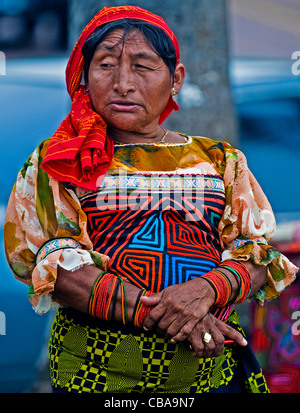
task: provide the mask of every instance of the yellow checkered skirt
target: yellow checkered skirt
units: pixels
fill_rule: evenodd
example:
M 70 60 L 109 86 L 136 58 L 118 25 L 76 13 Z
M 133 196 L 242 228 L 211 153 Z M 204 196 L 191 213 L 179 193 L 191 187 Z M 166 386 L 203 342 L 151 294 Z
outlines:
M 52 326 L 49 347 L 51 377 L 53 392 L 96 392 L 127 393 L 131 392 L 182 393 L 223 392 L 268 392 L 266 382 L 259 366 L 249 346 L 244 348 L 239 346 L 225 347 L 222 355 L 215 358 L 195 358 L 184 343 L 176 344 L 162 337 L 135 327 L 131 328 L 115 323 L 95 319 L 72 309 L 59 309 Z M 234 309 L 226 322 L 238 329 L 238 317 Z

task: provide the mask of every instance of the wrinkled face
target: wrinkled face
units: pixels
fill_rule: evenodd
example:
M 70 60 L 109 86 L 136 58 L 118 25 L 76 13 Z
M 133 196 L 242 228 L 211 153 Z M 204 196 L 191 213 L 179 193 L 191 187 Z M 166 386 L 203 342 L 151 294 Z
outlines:
M 91 61 L 88 77 L 88 85 L 93 106 L 95 111 L 100 114 L 110 127 L 117 130 L 132 132 L 145 133 L 157 124 L 161 113 L 167 104 L 172 91 L 173 82 L 169 69 L 160 56 L 155 53 L 148 44 L 143 34 L 134 30 L 126 36 L 124 44 L 121 40 L 123 35 L 123 30 L 117 29 L 109 34 L 98 46 Z

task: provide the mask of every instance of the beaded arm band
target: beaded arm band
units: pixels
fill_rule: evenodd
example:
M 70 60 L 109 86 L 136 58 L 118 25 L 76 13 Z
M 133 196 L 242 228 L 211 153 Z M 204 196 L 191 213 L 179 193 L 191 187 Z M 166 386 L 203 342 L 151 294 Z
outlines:
M 127 303 L 126 290 L 123 279 L 107 272 L 108 271 L 102 271 L 96 279 L 92 288 L 91 294 L 89 299 L 88 310 L 89 314 L 97 318 L 108 320 L 108 315 L 112 299 L 114 296 L 113 305 L 114 303 L 113 310 L 115 309 L 116 297 L 120 284 L 122 284 L 122 310 L 123 324 L 127 324 L 128 320 L 127 309 Z
M 73 248 L 82 248 L 80 243 L 75 240 L 72 238 L 57 238 L 48 241 L 41 246 L 36 255 L 36 264 L 37 264 L 42 260 L 49 254 L 60 249 Z
M 125 283 L 122 277 L 111 274 L 104 271 L 102 271 L 94 282 L 89 300 L 88 309 L 89 314 L 93 317 L 108 320 L 109 311 L 112 304 L 111 313 L 111 319 L 114 319 L 115 310 L 118 291 L 121 285 L 122 303 L 122 320 L 124 325 L 128 323 L 127 302 Z M 140 298 L 142 296 L 153 294 L 151 292 L 141 289 L 138 295 L 133 313 L 133 322 L 135 326 L 142 327 L 144 321 L 152 307 L 148 307 L 141 303 Z
M 205 279 L 211 285 L 215 292 L 216 296 L 215 307 L 223 307 L 231 304 L 235 304 L 240 303 L 247 299 L 251 293 L 252 285 L 252 278 L 250 273 L 247 267 L 242 263 L 237 261 L 231 260 L 226 260 L 218 266 L 218 268 L 210 271 L 200 278 Z M 230 300 L 232 293 L 232 285 L 230 279 L 222 272 L 222 268 L 228 270 L 235 278 L 237 282 L 238 286 L 238 292 L 234 298 Z
M 151 310 L 152 306 L 145 306 L 139 299 L 143 296 L 148 296 L 153 294 L 151 291 L 141 290 L 138 295 L 135 306 L 133 314 L 133 321 L 134 325 L 138 327 L 142 327 L 144 322 L 144 321 Z

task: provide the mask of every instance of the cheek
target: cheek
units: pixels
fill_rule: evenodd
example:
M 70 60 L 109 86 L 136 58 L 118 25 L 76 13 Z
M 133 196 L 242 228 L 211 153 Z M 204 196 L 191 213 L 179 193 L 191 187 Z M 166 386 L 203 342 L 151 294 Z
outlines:
M 161 110 L 163 110 L 167 103 L 171 95 L 171 82 L 165 81 L 166 82 L 148 83 L 152 86 L 149 88 L 148 86 L 148 98 L 149 102 L 157 108 L 161 107 Z
M 104 99 L 106 95 L 107 91 L 107 88 L 106 83 L 97 79 L 90 78 L 89 81 L 89 93 L 93 106 L 97 112 L 103 107 L 104 103 Z
M 89 89 L 89 94 L 92 102 L 94 106 L 98 106 L 101 102 L 100 96 L 101 98 L 102 93 L 99 92 L 99 89 L 95 88 L 94 88 L 90 86 Z

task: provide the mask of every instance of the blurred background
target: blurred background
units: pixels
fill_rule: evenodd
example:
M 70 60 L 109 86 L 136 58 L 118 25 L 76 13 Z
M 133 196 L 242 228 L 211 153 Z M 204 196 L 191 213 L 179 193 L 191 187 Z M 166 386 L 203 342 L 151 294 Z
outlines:
M 27 158 L 40 141 L 51 136 L 70 109 L 70 101 L 65 89 L 64 72 L 68 56 L 82 29 L 94 14 L 103 7 L 128 4 L 143 7 L 165 18 L 177 36 L 181 47 L 182 59 L 188 74 L 184 87 L 177 98 L 182 113 L 172 115 L 166 123 L 166 127 L 194 135 L 201 135 L 228 141 L 245 152 L 250 167 L 270 200 L 276 216 L 278 227 L 272 243 L 300 267 L 300 186 L 298 178 L 300 147 L 300 60 L 294 52 L 300 51 L 300 4 L 298 0 L 225 0 L 214 2 L 207 0 L 151 0 L 136 1 L 66 0 L 0 0 L 0 50 L 5 56 L 5 72 L 2 59 L 0 67 L 0 121 L 1 163 L 4 167 L 0 176 L 0 223 L 1 241 L 0 314 L 0 393 L 15 392 L 50 392 L 47 358 L 47 342 L 53 314 L 39 316 L 34 313 L 26 298 L 27 288 L 15 280 L 6 262 L 3 247 L 3 228 L 6 204 L 17 173 Z M 264 371 L 271 391 L 278 393 L 300 393 L 300 323 L 300 287 L 299 275 L 293 285 L 276 300 L 260 307 L 253 303 L 245 303 L 240 306 L 241 321 Z

